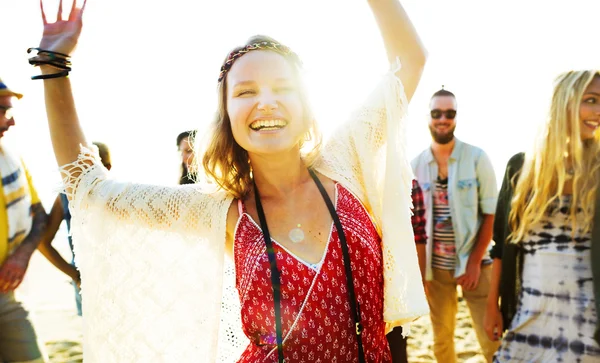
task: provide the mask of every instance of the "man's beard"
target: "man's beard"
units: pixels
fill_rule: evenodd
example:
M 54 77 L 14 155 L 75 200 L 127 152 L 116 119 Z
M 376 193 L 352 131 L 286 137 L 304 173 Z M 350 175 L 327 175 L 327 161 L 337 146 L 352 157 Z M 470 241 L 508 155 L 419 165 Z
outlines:
M 429 126 L 430 133 L 434 141 L 439 144 L 444 145 L 450 143 L 454 138 L 454 136 L 455 126 L 446 133 L 445 134 L 441 134 L 437 133 L 434 127 L 430 125 Z

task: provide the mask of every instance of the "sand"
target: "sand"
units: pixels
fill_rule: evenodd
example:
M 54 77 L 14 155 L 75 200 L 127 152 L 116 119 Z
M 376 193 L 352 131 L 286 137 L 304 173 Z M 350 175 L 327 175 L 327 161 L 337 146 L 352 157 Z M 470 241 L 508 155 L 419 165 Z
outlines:
M 76 315 L 73 287 L 70 283 L 69 278 L 56 269 L 40 254 L 36 252 L 32 258 L 26 279 L 17 292 L 26 303 L 32 313 L 37 332 L 40 340 L 44 345 L 50 363 L 75 363 L 82 362 L 81 329 L 81 318 Z M 455 340 L 459 362 L 472 363 L 486 362 L 479 352 L 478 345 L 465 302 L 461 300 L 459 307 L 457 327 Z M 433 339 L 429 316 L 421 318 L 414 324 L 412 334 L 409 340 L 409 361 L 416 363 L 435 362 L 432 351 Z M 69 255 L 68 247 L 65 240 L 64 244 L 55 242 L 55 246 L 65 257 Z
M 485 360 L 481 354 L 475 333 L 472 327 L 472 322 L 465 302 L 461 299 L 458 306 L 457 322 L 455 336 L 456 351 L 458 358 L 458 362 L 471 363 L 485 363 Z M 432 350 L 433 344 L 433 335 L 429 316 L 424 316 L 415 322 L 411 330 L 411 335 L 408 340 L 409 363 L 425 363 L 436 362 Z

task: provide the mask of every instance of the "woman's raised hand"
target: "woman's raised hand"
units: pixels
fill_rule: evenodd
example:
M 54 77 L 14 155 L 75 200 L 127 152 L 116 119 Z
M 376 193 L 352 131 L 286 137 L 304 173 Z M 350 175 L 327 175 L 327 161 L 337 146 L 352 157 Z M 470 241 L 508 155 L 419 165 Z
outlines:
M 58 8 L 57 18 L 54 23 L 48 23 L 43 4 L 43 0 L 40 0 L 40 5 L 43 24 L 43 33 L 39 48 L 50 51 L 71 55 L 77 44 L 82 28 L 82 18 L 87 0 L 85 0 L 81 7 L 77 8 L 77 1 L 73 0 L 68 18 L 64 20 L 62 16 L 63 8 L 63 0 L 60 0 Z

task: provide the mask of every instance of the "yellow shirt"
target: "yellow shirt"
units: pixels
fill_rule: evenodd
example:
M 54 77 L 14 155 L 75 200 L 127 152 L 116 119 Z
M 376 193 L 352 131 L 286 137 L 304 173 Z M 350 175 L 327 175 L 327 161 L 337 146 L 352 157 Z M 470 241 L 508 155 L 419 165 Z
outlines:
M 2 184 L 0 182 L 0 265 L 3 264 L 8 255 L 8 220 L 6 208 L 6 202 L 4 196 L 4 192 Z M 28 183 L 32 206 L 33 205 L 41 202 L 33 183 L 31 176 L 24 163 L 22 163 Z

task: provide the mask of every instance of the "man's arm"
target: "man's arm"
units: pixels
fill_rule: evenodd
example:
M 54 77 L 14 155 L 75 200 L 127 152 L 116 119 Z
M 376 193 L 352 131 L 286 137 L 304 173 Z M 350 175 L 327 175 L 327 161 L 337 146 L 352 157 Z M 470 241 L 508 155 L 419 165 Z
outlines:
M 476 173 L 479 187 L 478 190 L 479 208 L 483 216 L 483 220 L 477 235 L 477 240 L 471 252 L 469 263 L 480 264 L 482 259 L 486 255 L 493 236 L 494 219 L 497 205 L 498 195 L 498 190 L 496 176 L 490 159 L 483 151 L 476 167 Z
M 424 287 L 426 287 L 426 244 L 418 244 L 416 245 L 418 260 L 419 266 Z
M 19 286 L 23 279 L 31 257 L 33 253 L 37 248 L 40 241 L 46 225 L 48 217 L 41 203 L 36 203 L 31 206 L 31 213 L 33 216 L 32 228 L 28 235 L 0 267 L 0 292 L 7 292 L 12 291 Z
M 471 252 L 469 259 L 469 263 L 480 263 L 487 253 L 490 244 L 492 239 L 494 222 L 494 214 L 483 214 L 483 221 L 479 229 L 476 242 Z
M 60 254 L 52 245 L 52 243 L 59 228 L 64 218 L 63 206 L 60 195 L 58 195 L 55 201 L 49 216 L 47 227 L 43 235 L 39 244 L 38 249 L 46 258 L 51 263 L 58 269 L 64 273 L 77 283 L 81 282 L 80 281 L 79 273 L 76 268 L 64 259 Z
M 471 251 L 467 264 L 465 274 L 459 277 L 456 282 L 466 290 L 474 290 L 478 285 L 481 267 L 481 261 L 486 254 L 492 239 L 493 234 L 494 218 L 497 201 L 498 193 L 496 178 L 491 162 L 488 156 L 482 151 L 481 155 L 476 166 L 476 173 L 479 187 L 478 188 L 479 209 L 483 215 L 483 221 L 478 230 L 475 243 Z
M 480 227 L 476 238 L 477 238 L 476 242 L 472 250 L 467 263 L 465 274 L 462 275 L 457 279 L 457 283 L 462 286 L 466 290 L 473 290 L 477 287 L 479 280 L 481 268 L 481 262 L 486 253 L 492 238 L 492 234 L 494 221 L 494 214 L 485 214 L 483 217 L 483 222 Z

